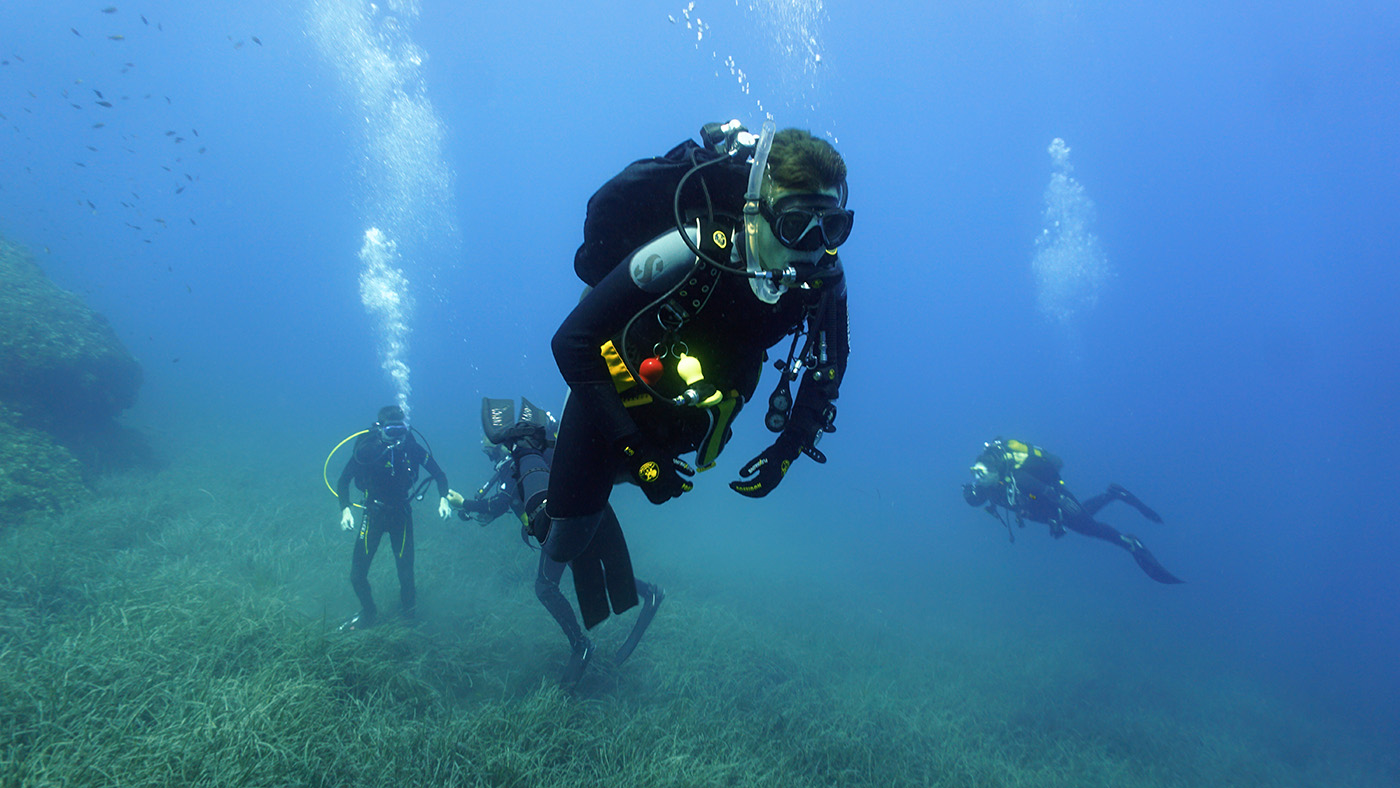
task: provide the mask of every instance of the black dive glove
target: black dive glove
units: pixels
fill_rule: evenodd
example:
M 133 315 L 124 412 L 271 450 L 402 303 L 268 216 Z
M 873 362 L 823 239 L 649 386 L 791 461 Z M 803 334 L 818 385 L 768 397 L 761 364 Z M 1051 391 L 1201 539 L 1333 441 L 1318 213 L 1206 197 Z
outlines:
M 728 483 L 731 489 L 747 497 L 761 498 L 773 491 L 783 478 L 791 464 L 801 452 L 801 447 L 797 440 L 784 433 L 773 444 L 747 463 L 740 471 L 740 476 L 746 478 Z
M 682 478 L 694 476 L 695 471 L 684 461 L 666 454 L 639 435 L 634 434 L 619 441 L 618 446 L 623 456 L 625 465 L 634 480 L 642 489 L 649 501 L 658 505 L 693 489 L 693 483 Z

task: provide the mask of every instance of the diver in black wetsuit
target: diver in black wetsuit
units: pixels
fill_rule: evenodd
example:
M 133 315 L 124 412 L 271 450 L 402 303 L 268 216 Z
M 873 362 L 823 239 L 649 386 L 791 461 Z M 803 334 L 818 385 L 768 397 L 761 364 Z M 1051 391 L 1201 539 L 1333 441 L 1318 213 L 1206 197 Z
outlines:
M 1183 582 L 1165 569 L 1136 537 L 1122 533 L 1093 518 L 1109 502 L 1122 501 L 1134 507 L 1147 519 L 1161 524 L 1162 518 L 1121 485 L 1111 484 L 1106 492 L 1080 503 L 1066 487 L 1059 474 L 1062 463 L 1059 458 L 1034 445 L 1000 438 L 988 443 L 971 468 L 975 482 L 963 485 L 964 498 L 970 506 L 983 506 L 1001 520 L 1011 534 L 1010 523 L 996 508 L 1010 512 L 1023 527 L 1025 520 L 1048 524 L 1055 539 L 1063 536 L 1066 529 L 1111 543 L 1128 551 L 1146 574 L 1158 582 L 1170 584 Z
M 614 483 L 635 482 L 653 504 L 661 504 L 690 490 L 694 470 L 677 456 L 692 451 L 701 471 L 711 466 L 730 435 L 731 420 L 755 392 L 768 349 L 791 334 L 792 346 L 764 421 L 778 439 L 743 467 L 730 488 L 747 497 L 764 497 L 776 487 L 800 453 L 824 463 L 816 444 L 823 433 L 833 431 L 834 406 L 849 351 L 845 281 L 836 249 L 849 237 L 854 214 L 845 208 L 847 168 L 831 144 L 793 128 L 775 134 L 769 122 L 753 147 L 753 165 L 736 152 L 732 133 L 723 144 L 729 155 L 693 166 L 676 188 L 676 225 L 625 255 L 581 300 L 555 333 L 551 348 L 571 393 L 562 417 L 548 493 L 552 527 L 542 549 L 552 560 L 571 564 L 585 626 L 590 628 L 614 612 L 630 609 L 637 601 L 626 540 L 608 502 Z M 605 206 L 601 191 L 591 201 L 578 261 L 595 249 L 589 231 L 623 218 L 598 214 Z M 686 179 L 705 181 L 705 205 L 680 217 Z M 719 172 L 741 163 L 740 192 L 723 188 Z M 688 143 L 666 156 L 687 155 L 699 163 L 698 146 Z M 794 403 L 788 383 L 802 378 Z
M 529 546 L 531 538 L 546 535 L 549 529 L 548 515 L 544 512 L 550 465 L 554 452 L 556 425 L 551 416 L 522 397 L 519 420 L 513 416 L 514 404 L 511 400 L 483 398 L 482 417 L 486 440 L 483 448 L 495 464 L 495 472 L 470 500 L 453 491 L 448 500 L 463 520 L 475 519 L 484 526 L 511 510 L 522 522 L 522 539 Z M 541 550 L 535 585 L 535 595 L 561 628 L 571 647 L 571 658 L 560 681 L 567 689 L 576 686 L 594 655 L 594 644 L 582 631 L 571 605 L 558 587 L 566 564 L 554 560 Z M 615 663 L 622 664 L 636 648 L 665 596 L 662 588 L 636 578 L 636 593 L 643 601 L 642 609 L 627 640 L 616 650 Z M 615 520 L 609 507 L 605 515 Z
M 342 625 L 341 629 L 362 629 L 373 625 L 378 617 L 368 578 L 370 566 L 383 536 L 387 534 L 394 553 L 401 592 L 401 605 L 404 616 L 410 618 L 415 615 L 414 545 L 411 502 L 420 495 L 428 480 L 415 489 L 420 468 L 425 469 L 436 484 L 440 495 L 438 514 L 444 519 L 450 515 L 448 479 L 429 451 L 416 441 L 401 409 L 397 405 L 380 408 L 375 425 L 358 438 L 351 455 L 339 479 L 336 491 L 341 508 L 341 526 L 345 531 L 355 528 L 349 487 L 353 481 L 364 494 L 364 515 L 353 553 L 350 582 L 361 604 L 361 611 Z

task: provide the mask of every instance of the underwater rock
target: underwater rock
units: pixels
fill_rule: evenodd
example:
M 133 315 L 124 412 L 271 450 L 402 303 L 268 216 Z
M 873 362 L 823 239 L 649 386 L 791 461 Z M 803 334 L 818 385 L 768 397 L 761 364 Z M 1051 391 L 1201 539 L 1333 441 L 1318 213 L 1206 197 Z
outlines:
M 109 421 L 134 404 L 142 377 L 141 368 L 117 337 L 105 318 L 91 309 L 75 295 L 55 287 L 24 249 L 0 239 L 0 371 L 0 400 L 42 424 L 80 419 L 98 423 Z
M 17 413 L 0 405 L 0 529 L 16 515 L 57 512 L 76 500 L 85 493 L 82 481 L 82 467 L 73 454 L 44 432 L 25 427 Z
M 115 422 L 120 413 L 134 404 L 142 379 L 142 368 L 121 342 L 107 320 L 72 294 L 54 286 L 24 248 L 0 239 L 0 403 L 18 415 L 18 424 L 27 430 L 40 430 L 54 437 L 83 462 L 89 471 L 140 463 L 149 458 L 149 451 L 135 435 Z

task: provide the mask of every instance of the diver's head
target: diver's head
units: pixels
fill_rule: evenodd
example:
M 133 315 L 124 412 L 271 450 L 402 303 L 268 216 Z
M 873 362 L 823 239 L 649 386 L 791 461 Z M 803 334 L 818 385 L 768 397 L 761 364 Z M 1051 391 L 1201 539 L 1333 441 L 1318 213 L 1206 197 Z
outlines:
M 409 427 L 403 410 L 399 406 L 391 405 L 380 409 L 374 426 L 382 440 L 387 444 L 396 445 L 403 442 L 408 437 Z
M 988 461 L 984 460 L 980 460 L 970 467 L 970 469 L 976 486 L 981 487 L 993 486 L 999 480 L 998 476 L 992 468 Z
M 493 464 L 498 463 L 505 459 L 507 455 L 506 449 L 502 446 L 492 442 L 487 436 L 483 435 L 481 439 L 481 450 Z
M 847 165 L 830 143 L 803 130 L 786 128 L 775 135 L 768 155 L 759 204 L 760 221 L 751 221 L 748 232 L 755 258 L 762 270 L 774 271 L 795 265 L 810 265 L 819 262 L 828 250 L 833 250 L 848 239 L 853 223 L 853 212 L 845 209 Z

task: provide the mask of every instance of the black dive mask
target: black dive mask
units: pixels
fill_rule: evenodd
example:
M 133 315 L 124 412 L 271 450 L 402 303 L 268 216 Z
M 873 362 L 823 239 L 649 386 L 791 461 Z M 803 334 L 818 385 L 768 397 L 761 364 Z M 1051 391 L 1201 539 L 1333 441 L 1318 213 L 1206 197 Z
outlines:
M 378 423 L 376 426 L 380 436 L 385 443 L 395 445 L 402 443 L 407 437 L 409 433 L 409 427 L 406 423 L 400 422 L 391 422 L 387 423 Z
M 775 237 L 784 247 L 798 251 L 814 251 L 820 249 L 835 249 L 847 240 L 853 225 L 854 212 L 841 206 L 839 199 L 828 195 L 810 194 L 790 194 L 771 203 L 765 200 L 759 203 L 759 212 L 768 223 Z

